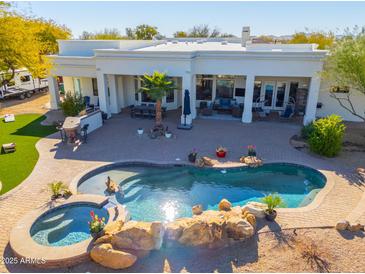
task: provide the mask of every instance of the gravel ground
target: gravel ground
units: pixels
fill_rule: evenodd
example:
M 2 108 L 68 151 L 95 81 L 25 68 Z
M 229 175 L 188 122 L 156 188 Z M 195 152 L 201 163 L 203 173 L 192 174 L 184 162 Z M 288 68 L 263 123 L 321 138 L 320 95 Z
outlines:
M 0 116 L 6 114 L 10 113 L 11 114 L 34 113 L 38 113 L 43 114 L 49 111 L 46 107 L 49 103 L 49 93 L 40 93 L 38 94 L 34 94 L 31 98 L 27 98 L 23 100 L 15 99 L 8 100 L 2 101 L 0 103 Z
M 147 256 L 138 260 L 136 264 L 124 272 L 365 272 L 365 241 L 363 232 L 356 234 L 349 232 L 341 234 L 334 229 L 300 229 L 283 231 L 275 233 L 271 232 L 259 234 L 246 241 L 224 249 L 213 250 L 192 248 L 164 248 L 159 251 L 152 252 Z M 112 272 L 112 270 L 104 268 L 90 261 L 89 261 L 74 267 L 50 270 L 56 272 Z M 8 270 L 12 272 L 35 272 L 43 270 L 21 266 L 8 266 Z

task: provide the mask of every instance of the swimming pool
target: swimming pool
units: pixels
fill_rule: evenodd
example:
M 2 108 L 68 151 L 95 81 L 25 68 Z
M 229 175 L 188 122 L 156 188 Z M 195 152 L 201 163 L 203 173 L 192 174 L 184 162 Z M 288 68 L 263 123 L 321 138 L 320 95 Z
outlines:
M 47 212 L 35 221 L 30 230 L 30 233 L 33 240 L 39 244 L 47 246 L 66 246 L 75 244 L 84 241 L 91 237 L 89 230 L 88 222 L 91 219 L 90 214 L 91 210 L 101 218 L 105 216 L 106 222 L 108 221 L 109 215 L 106 209 L 97 207 L 97 206 L 90 204 L 74 204 L 56 208 Z
M 171 221 L 180 217 L 188 217 L 192 215 L 191 211 L 192 205 L 202 204 L 204 210 L 211 209 L 217 209 L 219 201 L 224 198 L 228 199 L 234 205 L 243 205 L 250 201 L 258 201 L 267 194 L 276 193 L 282 197 L 287 207 L 293 208 L 305 206 L 311 202 L 319 191 L 325 186 L 326 179 L 324 175 L 318 171 L 304 166 L 289 164 L 276 163 L 266 164 L 257 168 L 249 168 L 245 167 L 224 169 L 203 168 L 205 169 L 188 166 L 144 166 L 139 164 L 116 167 L 99 173 L 79 182 L 78 191 L 80 193 L 110 196 L 110 202 L 126 205 L 133 220 L 152 221 Z M 120 192 L 110 195 L 106 190 L 105 182 L 108 175 L 120 185 Z

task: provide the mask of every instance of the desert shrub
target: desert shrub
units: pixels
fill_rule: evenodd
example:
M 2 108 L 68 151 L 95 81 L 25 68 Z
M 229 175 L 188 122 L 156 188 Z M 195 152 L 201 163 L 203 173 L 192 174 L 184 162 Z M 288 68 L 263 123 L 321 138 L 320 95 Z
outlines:
M 320 155 L 329 157 L 333 157 L 337 155 L 341 151 L 342 145 L 345 129 L 345 125 L 344 125 L 341 117 L 336 115 L 330 115 L 330 116 L 323 118 L 313 122 L 313 130 L 308 139 L 309 145 L 310 150 Z
M 313 122 L 310 123 L 302 127 L 301 132 L 301 137 L 307 140 L 312 133 L 314 129 L 314 127 Z
M 60 106 L 65 116 L 77 116 L 80 112 L 86 108 L 83 97 L 79 94 L 76 93 L 66 92 L 64 99 L 61 103 Z

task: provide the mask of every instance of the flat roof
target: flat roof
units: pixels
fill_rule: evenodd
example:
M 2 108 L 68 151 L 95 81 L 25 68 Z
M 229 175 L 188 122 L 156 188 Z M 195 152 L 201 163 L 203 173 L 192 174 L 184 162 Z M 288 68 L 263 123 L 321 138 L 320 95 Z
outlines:
M 167 42 L 160 44 L 134 49 L 134 51 L 175 51 L 173 52 L 179 51 L 183 52 L 204 51 L 244 51 L 247 49 L 244 47 L 242 47 L 240 43 L 216 42 L 196 42 L 186 41 L 184 42 Z

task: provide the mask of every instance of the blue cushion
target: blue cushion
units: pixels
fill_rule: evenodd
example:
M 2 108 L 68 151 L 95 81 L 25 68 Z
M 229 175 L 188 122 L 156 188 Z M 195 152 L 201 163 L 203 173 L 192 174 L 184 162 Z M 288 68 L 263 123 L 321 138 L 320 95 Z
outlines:
M 231 99 L 227 99 L 223 98 L 221 99 L 220 100 L 220 104 L 222 107 L 226 107 L 230 106 L 231 102 Z

